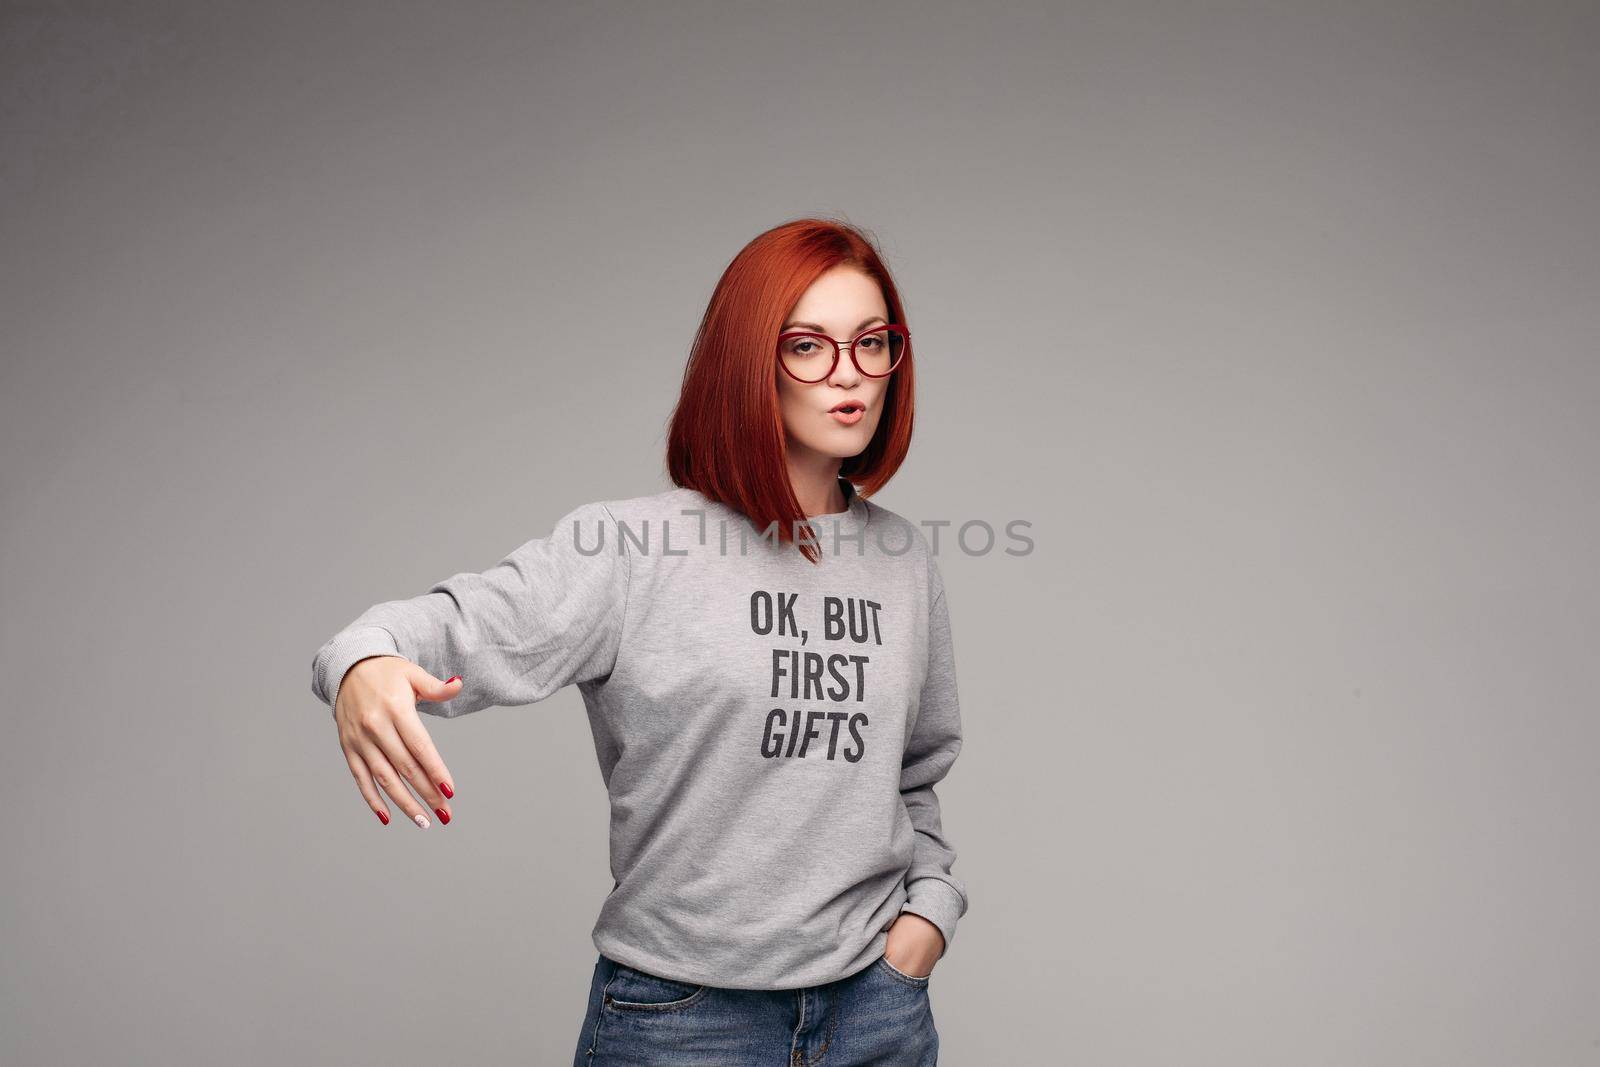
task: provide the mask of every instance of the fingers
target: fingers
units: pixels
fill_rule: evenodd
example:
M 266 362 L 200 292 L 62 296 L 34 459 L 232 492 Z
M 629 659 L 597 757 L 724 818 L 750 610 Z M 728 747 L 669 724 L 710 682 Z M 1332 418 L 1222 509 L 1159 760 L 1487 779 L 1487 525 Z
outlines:
M 364 761 L 374 783 L 398 805 L 411 821 L 421 828 L 426 829 L 431 825 L 431 821 L 421 805 L 405 786 L 402 776 L 397 772 L 380 748 L 370 743 L 363 746 L 359 758 Z
M 379 756 L 387 763 L 389 772 L 431 807 L 441 823 L 448 824 L 451 816 L 449 802 L 401 735 L 398 728 L 404 726 L 409 733 L 426 735 L 414 710 L 396 712 L 394 718 L 370 733 L 368 741 L 380 751 Z M 407 813 L 415 823 L 418 812 L 407 808 Z M 385 791 L 393 796 L 395 791 L 385 786 Z M 373 758 L 369 755 L 369 765 L 373 765 Z M 426 828 L 426 821 L 417 824 Z M 374 765 L 374 776 L 378 772 Z
M 389 825 L 390 816 L 386 805 L 379 793 L 365 760 L 349 749 L 345 749 L 347 763 L 362 795 L 384 825 Z
M 447 681 L 441 681 L 419 666 L 411 663 L 406 672 L 419 701 L 428 702 L 440 702 L 451 699 L 459 695 L 463 684 L 459 676 L 453 677 Z
M 422 780 L 432 788 L 431 803 L 449 812 L 445 801 L 455 795 L 453 780 L 419 716 L 414 713 L 396 718 L 394 725 L 402 744 L 420 768 Z
M 422 768 L 429 782 L 438 787 L 444 798 L 454 798 L 454 784 L 444 763 L 417 715 L 397 717 L 395 724 L 400 736 Z M 419 666 L 412 664 L 407 673 L 418 702 L 441 702 L 459 696 L 464 684 L 458 675 L 442 682 Z

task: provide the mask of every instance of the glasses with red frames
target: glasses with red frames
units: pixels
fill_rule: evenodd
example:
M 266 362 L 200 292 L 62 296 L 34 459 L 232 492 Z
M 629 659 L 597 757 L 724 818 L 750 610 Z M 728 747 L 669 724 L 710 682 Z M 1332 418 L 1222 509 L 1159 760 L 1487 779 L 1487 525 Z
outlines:
M 852 362 L 862 375 L 873 378 L 887 377 L 901 364 L 911 349 L 909 333 L 902 325 L 888 324 L 868 328 L 849 341 L 840 343 L 828 335 L 806 331 L 782 332 L 777 341 L 777 352 L 780 365 L 789 376 L 800 382 L 811 384 L 826 380 L 837 367 L 841 347 L 849 350 Z

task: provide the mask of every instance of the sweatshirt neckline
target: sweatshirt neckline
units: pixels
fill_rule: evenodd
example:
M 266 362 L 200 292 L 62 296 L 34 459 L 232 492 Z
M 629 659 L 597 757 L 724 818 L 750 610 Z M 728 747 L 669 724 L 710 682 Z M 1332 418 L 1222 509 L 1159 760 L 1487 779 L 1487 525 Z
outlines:
M 854 531 L 865 525 L 867 517 L 867 505 L 849 480 L 841 476 L 837 482 L 846 501 L 846 507 L 843 511 L 826 513 L 807 517 L 806 521 L 812 524 L 820 536 L 824 529 L 831 529 L 836 525 L 840 531 Z
M 841 476 L 838 480 L 839 486 L 847 501 L 846 510 L 806 517 L 805 521 L 810 524 L 824 546 L 832 545 L 832 534 L 837 531 L 841 534 L 853 534 L 867 527 L 870 513 L 866 500 L 860 496 L 855 487 L 849 480 Z M 753 527 L 754 523 L 740 511 L 727 504 L 712 500 L 697 490 L 689 490 L 705 507 L 716 509 L 725 518 L 745 522 Z

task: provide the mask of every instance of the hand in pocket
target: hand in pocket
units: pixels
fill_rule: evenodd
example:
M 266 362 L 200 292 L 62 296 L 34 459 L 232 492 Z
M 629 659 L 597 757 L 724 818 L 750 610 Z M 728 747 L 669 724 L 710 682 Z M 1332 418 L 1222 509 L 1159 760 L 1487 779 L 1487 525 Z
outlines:
M 889 929 L 884 958 L 894 968 L 909 977 L 918 978 L 928 977 L 944 950 L 944 938 L 936 925 L 920 915 L 908 911 L 901 913 Z

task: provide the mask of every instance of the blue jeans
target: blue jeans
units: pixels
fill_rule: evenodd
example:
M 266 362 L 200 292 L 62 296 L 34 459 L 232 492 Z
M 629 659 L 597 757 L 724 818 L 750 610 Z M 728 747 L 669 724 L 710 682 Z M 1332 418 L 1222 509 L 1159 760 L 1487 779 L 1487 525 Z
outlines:
M 939 1044 L 928 993 L 931 976 L 919 978 L 899 973 L 882 957 L 853 975 L 819 986 L 782 990 L 751 990 L 692 984 L 650 975 L 600 955 L 594 969 L 587 1010 L 574 1059 L 575 1067 L 923 1067 L 936 1065 Z

